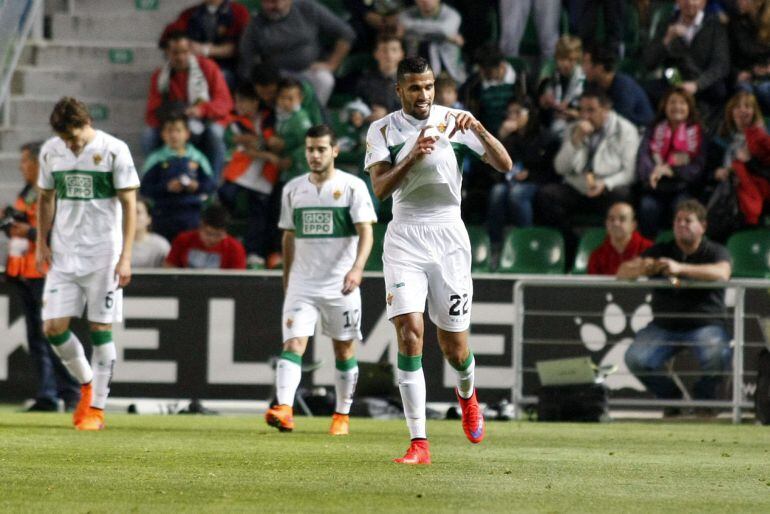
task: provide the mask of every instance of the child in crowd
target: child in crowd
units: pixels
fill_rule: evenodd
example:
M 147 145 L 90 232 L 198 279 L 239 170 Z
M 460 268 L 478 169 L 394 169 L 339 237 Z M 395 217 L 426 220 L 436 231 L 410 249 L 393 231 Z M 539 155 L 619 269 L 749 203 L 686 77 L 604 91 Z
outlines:
M 134 268 L 150 268 L 161 267 L 170 249 L 170 243 L 161 236 L 150 231 L 150 227 L 152 220 L 149 214 L 150 210 L 146 200 L 139 198 L 136 205 L 136 227 L 131 260 L 131 266 Z
M 263 268 L 268 251 L 270 227 L 277 223 L 270 211 L 270 197 L 274 185 L 278 178 L 278 155 L 266 150 L 266 144 L 274 135 L 273 129 L 269 124 L 270 114 L 268 110 L 262 109 L 255 89 L 249 84 L 242 84 L 235 91 L 235 105 L 236 113 L 230 117 L 225 136 L 225 141 L 231 154 L 230 159 L 223 172 L 224 182 L 218 192 L 221 203 L 232 213 L 237 213 L 239 205 L 245 204 L 248 227 L 244 236 L 244 245 L 248 254 L 247 263 L 251 268 Z
M 267 143 L 269 151 L 280 153 L 281 182 L 285 183 L 297 176 L 306 172 L 304 149 L 305 141 L 305 133 L 312 125 L 309 115 L 302 107 L 303 94 L 301 83 L 295 79 L 285 78 L 279 84 L 276 102 L 276 133 L 278 137 L 271 138 Z
M 369 124 L 365 122 L 372 112 L 368 105 L 359 98 L 346 104 L 340 114 L 340 124 L 337 128 L 339 152 L 336 162 L 339 166 L 347 169 L 353 173 L 357 174 L 363 161 L 366 145 L 366 136 Z
M 578 100 L 583 91 L 586 78 L 580 63 L 582 59 L 582 44 L 580 39 L 574 36 L 564 35 L 557 42 L 555 53 L 556 69 L 551 77 L 544 79 L 539 88 L 538 96 L 541 113 L 541 120 L 551 131 L 555 136 L 562 137 L 568 124 L 578 118 Z
M 200 225 L 195 229 L 183 232 L 176 237 L 165 263 L 166 267 L 205 269 L 246 269 L 246 256 L 245 249 L 239 241 L 227 233 L 229 217 L 226 209 L 219 205 L 213 204 L 206 208 L 201 217 Z
M 156 232 L 171 241 L 179 232 L 197 227 L 200 220 L 200 211 L 204 200 L 216 187 L 208 159 L 189 142 L 190 134 L 187 117 L 182 113 L 170 115 L 161 123 L 161 136 L 165 146 L 151 153 L 145 163 L 140 192 L 144 197 L 152 201 L 153 205 L 151 214 L 154 222 L 153 226 Z
M 436 80 L 435 87 L 435 103 L 442 106 L 457 109 L 465 110 L 464 105 L 458 99 L 458 92 L 457 83 L 450 77 L 446 75 L 442 75 Z

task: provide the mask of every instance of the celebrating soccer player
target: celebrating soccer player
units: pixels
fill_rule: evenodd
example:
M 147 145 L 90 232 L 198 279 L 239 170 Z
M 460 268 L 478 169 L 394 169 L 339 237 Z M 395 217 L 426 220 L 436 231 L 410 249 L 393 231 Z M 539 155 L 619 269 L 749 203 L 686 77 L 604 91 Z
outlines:
M 358 366 L 354 354 L 354 339 L 361 339 L 361 300 L 359 288 L 364 267 L 372 247 L 372 223 L 376 222 L 376 215 L 365 183 L 357 177 L 336 169 L 333 164 L 339 152 L 335 134 L 327 125 L 310 127 L 306 134 L 305 153 L 310 171 L 288 182 L 283 190 L 279 227 L 283 230 L 284 282 L 285 297 L 283 308 L 283 349 L 276 370 L 277 404 L 266 412 L 266 422 L 282 431 L 293 431 L 293 402 L 301 377 L 301 360 L 320 313 L 324 333 L 332 338 L 336 362 L 335 384 L 336 404 L 330 431 L 331 435 L 347 435 L 349 431 L 349 414 L 358 374 Z
M 122 320 L 122 290 L 131 280 L 131 252 L 135 229 L 136 191 L 140 183 L 128 146 L 122 141 L 91 126 L 91 119 L 86 105 L 72 97 L 64 97 L 56 104 L 50 117 L 50 123 L 56 136 L 46 141 L 40 152 L 39 197 L 39 229 L 37 237 L 36 258 L 38 269 L 51 266 L 44 286 L 42 315 L 45 334 L 70 374 L 81 383 L 81 397 L 72 417 L 77 430 L 100 430 L 104 428 L 104 409 L 109 390 L 116 354 L 111 323 Z M 86 305 L 94 356 L 90 366 L 79 339 L 69 329 L 71 317 L 80 317 Z
M 404 59 L 398 66 L 396 90 L 402 103 L 402 109 L 374 122 L 368 131 L 365 164 L 371 175 L 374 192 L 381 200 L 393 195 L 393 217 L 385 237 L 383 258 L 388 318 L 395 324 L 399 348 L 397 377 L 407 423 L 411 437 L 411 444 L 404 457 L 394 460 L 405 464 L 427 464 L 431 462 L 426 429 L 426 389 L 422 366 L 423 332 L 423 313 L 427 296 L 430 318 L 438 327 L 438 342 L 445 357 L 457 373 L 456 393 L 462 409 L 462 423 L 467 438 L 474 444 L 482 441 L 485 430 L 474 387 L 474 358 L 468 343 L 472 299 L 471 256 L 469 237 L 460 216 L 462 168 L 463 155 L 473 152 L 501 173 L 512 169 L 512 162 L 503 146 L 468 112 L 434 105 L 434 74 L 427 61 L 418 57 Z

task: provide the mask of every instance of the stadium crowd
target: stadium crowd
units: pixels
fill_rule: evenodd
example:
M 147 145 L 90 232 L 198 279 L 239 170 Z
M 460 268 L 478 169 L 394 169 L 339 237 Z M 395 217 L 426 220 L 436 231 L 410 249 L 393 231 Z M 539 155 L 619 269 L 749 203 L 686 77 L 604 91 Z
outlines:
M 173 243 L 178 234 L 199 229 L 201 210 L 213 202 L 224 206 L 232 220 L 227 225 L 243 243 L 248 268 L 280 267 L 280 234 L 276 227 L 282 185 L 305 170 L 304 133 L 312 125 L 324 121 L 332 125 L 340 138 L 339 166 L 371 183 L 362 166 L 368 125 L 401 106 L 394 87 L 396 66 L 404 56 L 420 55 L 428 59 L 436 75 L 435 104 L 467 109 L 503 141 L 515 165 L 506 175 L 494 174 L 487 164 L 467 156 L 463 163 L 463 218 L 467 224 L 486 226 L 491 243 L 492 269 L 496 267 L 508 227 L 551 226 L 563 233 L 567 263 L 571 263 L 585 227 L 600 226 L 611 206 L 623 201 L 635 209 L 640 237 L 652 240 L 670 228 L 677 203 L 695 198 L 709 207 L 708 237 L 723 242 L 736 230 L 766 223 L 763 210 L 770 195 L 770 141 L 762 114 L 770 109 L 770 1 L 762 0 L 498 0 L 338 0 L 268 0 L 254 1 L 206 0 L 181 12 L 158 37 L 167 62 L 152 75 L 146 108 L 145 157 L 141 191 L 155 232 Z M 381 223 L 389 220 L 389 204 L 372 197 Z M 219 263 L 221 259 L 172 259 L 165 265 Z

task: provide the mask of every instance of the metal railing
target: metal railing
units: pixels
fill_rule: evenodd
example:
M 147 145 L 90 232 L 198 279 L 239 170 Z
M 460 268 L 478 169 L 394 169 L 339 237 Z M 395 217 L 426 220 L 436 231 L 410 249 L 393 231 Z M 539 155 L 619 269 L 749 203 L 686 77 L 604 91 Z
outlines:
M 744 351 L 747 346 L 759 347 L 767 344 L 767 335 L 763 334 L 763 341 L 746 342 L 746 291 L 753 289 L 770 290 L 770 280 L 734 280 L 726 282 L 683 281 L 679 284 L 664 280 L 621 281 L 610 277 L 588 277 L 541 275 L 525 277 L 520 275 L 514 286 L 514 319 L 512 356 L 514 371 L 514 378 L 512 390 L 512 401 L 520 417 L 525 405 L 536 403 L 536 396 L 524 396 L 524 348 L 526 344 L 536 344 L 541 341 L 528 340 L 525 336 L 525 321 L 527 313 L 526 288 L 578 287 L 586 291 L 600 289 L 643 289 L 649 291 L 654 289 L 683 287 L 690 288 L 731 290 L 729 315 L 731 312 L 733 337 L 732 354 L 732 370 L 725 374 L 732 379 L 731 397 L 729 401 L 709 400 L 662 400 L 642 398 L 611 399 L 610 404 L 638 407 L 688 407 L 731 408 L 733 423 L 740 423 L 743 410 L 752 406 L 744 397 L 744 379 L 747 373 L 744 369 Z M 602 313 L 581 311 L 583 312 L 547 312 L 550 316 L 597 315 Z M 576 340 L 561 340 L 560 344 L 582 344 Z M 675 313 L 656 313 L 658 317 L 679 316 Z M 629 316 L 628 312 L 623 312 L 623 316 Z M 770 318 L 770 311 L 765 313 Z
M 8 127 L 10 123 L 10 92 L 12 78 L 27 40 L 34 27 L 37 37 L 42 36 L 42 14 L 43 0 L 0 0 L 0 106 L 3 112 L 2 123 L 3 127 Z

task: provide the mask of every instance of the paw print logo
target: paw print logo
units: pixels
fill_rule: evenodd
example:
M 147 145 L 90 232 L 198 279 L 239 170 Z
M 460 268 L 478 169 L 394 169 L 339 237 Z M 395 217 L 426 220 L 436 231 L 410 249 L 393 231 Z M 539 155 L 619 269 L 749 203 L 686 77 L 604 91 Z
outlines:
M 615 302 L 612 294 L 607 294 L 600 325 L 584 321 L 579 317 L 574 317 L 574 322 L 579 328 L 579 336 L 581 341 L 590 352 L 600 352 L 611 346 L 601 359 L 600 366 L 611 365 L 617 366 L 617 371 L 607 377 L 606 384 L 609 389 L 616 390 L 627 388 L 642 391 L 647 390 L 627 368 L 624 358 L 626 351 L 633 341 L 633 335 L 646 326 L 652 320 L 651 295 L 645 296 L 645 302 L 638 306 L 630 316 L 626 315 L 620 305 Z

